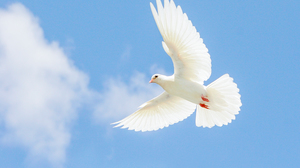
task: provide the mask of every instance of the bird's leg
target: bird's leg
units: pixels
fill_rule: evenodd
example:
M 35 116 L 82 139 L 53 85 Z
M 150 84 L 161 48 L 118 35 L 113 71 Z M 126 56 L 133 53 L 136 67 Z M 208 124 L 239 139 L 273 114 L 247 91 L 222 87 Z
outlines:
M 202 103 L 198 104 L 203 108 L 209 109 L 208 106 L 208 105 Z
M 203 101 L 208 102 L 209 102 L 208 98 L 203 96 L 203 94 L 201 97 Z
M 203 96 L 203 94 L 201 97 L 204 102 L 209 102 L 209 98 L 208 100 L 207 96 Z M 203 103 L 198 104 L 203 108 L 210 109 L 207 107 L 209 106 Z

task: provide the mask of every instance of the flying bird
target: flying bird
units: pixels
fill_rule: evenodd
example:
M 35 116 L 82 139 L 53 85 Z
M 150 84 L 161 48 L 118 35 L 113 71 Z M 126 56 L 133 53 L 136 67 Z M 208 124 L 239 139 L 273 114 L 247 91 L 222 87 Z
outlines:
M 111 124 L 118 124 L 114 127 L 128 128 L 129 130 L 142 131 L 149 131 L 158 130 L 183 120 L 189 116 L 196 110 L 196 126 L 201 127 L 201 126 L 210 128 L 216 125 L 221 127 L 231 122 L 239 112 L 242 104 L 240 98 L 239 90 L 231 77 L 227 74 L 225 74 L 207 86 L 202 85 L 211 76 L 211 61 L 209 53 L 202 39 L 196 29 L 183 11 L 180 6 L 176 6 L 173 0 L 164 0 L 164 7 L 160 0 L 156 0 L 157 6 L 157 11 L 150 1 L 150 5 L 152 13 L 158 28 L 163 38 L 162 45 L 165 51 L 172 59 L 174 67 L 174 75 L 168 76 L 158 74 L 154 74 L 149 82 L 158 84 L 164 89 L 163 93 L 151 100 L 141 105 L 139 110 L 119 121 Z

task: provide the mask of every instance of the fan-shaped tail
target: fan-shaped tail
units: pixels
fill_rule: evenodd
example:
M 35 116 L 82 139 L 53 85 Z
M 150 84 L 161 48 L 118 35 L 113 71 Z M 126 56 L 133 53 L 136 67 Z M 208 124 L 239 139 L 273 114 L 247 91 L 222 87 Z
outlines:
M 241 105 L 242 105 L 240 97 L 239 90 L 236 83 L 234 83 L 232 78 L 227 74 L 225 74 L 207 86 L 206 90 L 207 92 L 207 97 L 209 100 L 209 102 L 205 102 L 205 108 L 199 106 L 197 104 L 196 119 L 196 126 L 201 127 L 201 126 L 210 128 L 216 125 L 219 126 L 226 125 L 235 119 L 235 115 L 239 113 Z

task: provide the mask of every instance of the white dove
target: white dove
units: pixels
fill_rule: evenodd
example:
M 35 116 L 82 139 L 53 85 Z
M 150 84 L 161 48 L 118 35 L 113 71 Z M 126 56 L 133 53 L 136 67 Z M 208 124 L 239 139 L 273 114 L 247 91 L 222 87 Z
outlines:
M 242 104 L 240 98 L 239 90 L 231 77 L 227 74 L 222 76 L 207 86 L 203 86 L 203 82 L 207 80 L 211 74 L 211 60 L 208 51 L 199 34 L 185 13 L 183 13 L 180 6 L 175 6 L 173 0 L 164 0 L 164 8 L 160 0 L 156 0 L 158 13 L 152 3 L 150 3 L 151 10 L 159 30 L 163 38 L 162 45 L 165 51 L 172 59 L 174 66 L 174 75 L 168 76 L 157 74 L 153 75 L 149 83 L 155 83 L 161 86 L 165 91 L 157 97 L 141 105 L 139 110 L 119 121 L 112 124 L 119 124 L 115 126 L 137 131 L 149 131 L 158 130 L 183 120 L 189 116 L 196 110 L 196 126 L 210 127 L 226 125 L 235 119 L 235 115 L 239 113 Z

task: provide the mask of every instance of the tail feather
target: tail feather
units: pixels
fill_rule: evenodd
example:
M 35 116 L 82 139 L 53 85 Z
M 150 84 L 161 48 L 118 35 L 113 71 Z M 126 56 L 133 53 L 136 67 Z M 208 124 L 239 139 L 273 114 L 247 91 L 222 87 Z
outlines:
M 199 127 L 203 126 L 204 127 L 208 127 L 210 128 L 216 125 L 219 126 L 226 125 L 235 119 L 235 115 L 239 113 L 241 105 L 242 105 L 240 97 L 239 90 L 236 83 L 234 83 L 232 78 L 227 74 L 225 74 L 207 86 L 206 90 L 207 92 L 207 96 L 209 100 L 206 104 L 208 105 L 208 109 L 200 107 L 201 106 L 197 105 L 196 118 L 196 125 Z

